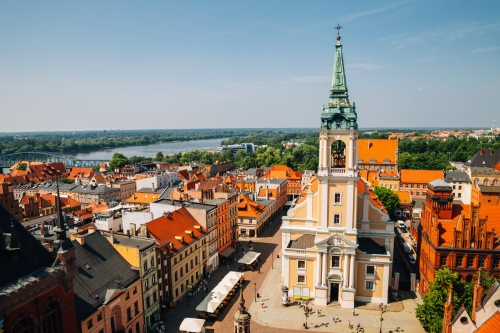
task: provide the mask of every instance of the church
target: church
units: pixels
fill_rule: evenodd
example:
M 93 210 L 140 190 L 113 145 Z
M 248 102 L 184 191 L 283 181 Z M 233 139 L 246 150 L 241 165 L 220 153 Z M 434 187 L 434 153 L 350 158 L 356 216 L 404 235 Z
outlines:
M 360 179 L 358 171 L 358 131 L 356 105 L 349 102 L 342 47 L 340 35 L 337 35 L 333 75 L 328 105 L 322 108 L 319 136 L 319 162 L 317 176 L 312 178 L 301 195 L 282 220 L 282 274 L 283 284 L 289 288 L 291 297 L 295 299 L 310 300 L 316 305 L 325 306 L 329 304 L 337 304 L 345 308 L 354 308 L 355 301 L 387 304 L 389 291 L 392 281 L 392 267 L 395 235 L 394 225 L 386 211 L 371 189 Z

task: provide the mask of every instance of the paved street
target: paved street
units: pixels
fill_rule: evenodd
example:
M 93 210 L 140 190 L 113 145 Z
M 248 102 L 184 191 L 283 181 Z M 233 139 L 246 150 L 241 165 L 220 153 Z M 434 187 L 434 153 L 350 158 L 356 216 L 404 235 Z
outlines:
M 254 250 L 261 253 L 261 273 L 249 271 L 245 272 L 244 294 L 245 304 L 252 316 L 251 332 L 294 332 L 305 331 L 304 326 L 305 318 L 303 310 L 296 305 L 285 308 L 281 306 L 281 260 L 276 258 L 281 247 L 280 216 L 257 238 L 252 238 L 254 245 Z M 351 310 L 333 306 L 321 307 L 323 317 L 318 317 L 316 311 L 318 307 L 313 306 L 314 313 L 308 318 L 308 331 L 349 333 L 356 330 L 347 328 L 347 321 L 354 325 L 359 322 L 366 332 L 380 332 L 380 311 L 376 310 L 358 309 L 354 318 Z M 414 315 L 417 300 L 410 298 L 407 293 L 399 307 L 393 306 L 393 310 L 383 314 L 383 332 L 425 332 Z M 167 326 L 166 332 L 178 332 L 179 325 L 185 317 L 196 318 L 197 313 L 195 309 L 204 296 L 197 294 L 188 303 L 186 299 L 179 304 L 175 309 L 170 311 L 166 318 Z M 233 297 L 230 303 L 214 321 L 207 320 L 205 325 L 208 332 L 233 332 L 233 316 L 238 306 L 238 297 Z M 226 265 L 221 265 L 209 279 L 209 290 L 215 287 L 220 280 L 228 271 Z M 254 282 L 257 287 L 257 291 L 261 296 L 255 304 Z M 230 264 L 230 270 L 237 270 L 238 263 L 233 260 Z M 332 323 L 332 318 L 336 314 L 341 319 L 341 323 Z M 249 238 L 241 240 L 241 245 L 247 245 Z M 244 254 L 239 249 L 236 254 L 237 259 Z M 274 260 L 273 265 L 275 269 L 271 269 L 271 256 Z M 265 307 L 261 308 L 260 303 L 264 299 Z M 401 312 L 393 312 L 402 308 Z

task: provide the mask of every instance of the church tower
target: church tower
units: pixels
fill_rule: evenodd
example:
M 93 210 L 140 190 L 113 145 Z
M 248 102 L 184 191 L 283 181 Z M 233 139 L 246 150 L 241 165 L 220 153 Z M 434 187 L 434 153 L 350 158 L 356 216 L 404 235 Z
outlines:
M 386 303 L 390 284 L 394 231 L 394 222 L 389 221 L 389 216 L 368 186 L 358 176 L 358 129 L 356 108 L 349 100 L 341 39 L 339 33 L 336 38 L 334 65 L 328 105 L 322 107 L 319 135 L 319 162 L 317 176 L 312 178 L 302 194 L 282 219 L 283 269 L 283 284 L 291 287 L 293 299 L 313 299 L 315 305 L 324 306 L 331 303 L 336 303 L 345 308 L 354 308 L 354 301 Z

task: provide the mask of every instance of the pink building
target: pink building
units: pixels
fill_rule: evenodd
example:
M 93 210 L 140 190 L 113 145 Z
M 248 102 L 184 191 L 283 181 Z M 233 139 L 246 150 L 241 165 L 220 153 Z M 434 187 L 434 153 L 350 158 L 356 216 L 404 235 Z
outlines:
M 105 237 L 98 232 L 88 234 L 76 235 L 73 243 L 77 250 L 77 263 L 79 270 L 74 283 L 76 306 L 80 329 L 81 333 L 127 332 L 140 333 L 145 332 L 141 282 L 138 271 L 133 270 L 127 262 L 114 248 Z

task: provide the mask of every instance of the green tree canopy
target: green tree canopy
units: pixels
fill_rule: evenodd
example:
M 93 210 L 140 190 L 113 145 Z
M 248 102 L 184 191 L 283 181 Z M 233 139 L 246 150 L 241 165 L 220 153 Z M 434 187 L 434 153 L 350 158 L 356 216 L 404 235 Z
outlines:
M 76 182 L 73 180 L 69 179 L 65 177 L 61 178 L 59 180 L 60 183 L 67 184 L 73 184 Z
M 21 162 L 17 164 L 16 169 L 17 170 L 23 170 L 23 171 L 27 169 L 27 164 L 23 162 Z
M 109 163 L 109 166 L 111 170 L 115 170 L 115 168 L 120 168 L 130 163 L 128 158 L 123 155 L 124 154 L 118 153 L 114 153 L 113 157 L 112 158 Z
M 453 314 L 454 316 L 463 303 L 469 315 L 471 314 L 474 282 L 459 281 L 459 277 L 457 273 L 453 273 L 447 268 L 436 271 L 434 281 L 431 282 L 428 293 L 423 298 L 423 303 L 417 306 L 416 312 L 416 316 L 420 321 L 424 329 L 432 333 L 438 333 L 442 332 L 442 327 L 444 315 L 444 305 L 447 299 L 451 284 L 453 287 L 453 301 L 454 307 Z M 488 290 L 494 282 L 495 278 L 490 276 L 486 270 L 481 273 L 481 283 L 484 288 L 482 298 L 486 294 Z M 474 279 L 477 280 L 477 272 Z
M 380 200 L 386 209 L 389 214 L 392 214 L 396 208 L 398 208 L 400 204 L 400 200 L 398 195 L 393 191 L 389 189 L 381 187 L 375 186 L 374 188 L 374 192 Z
M 164 154 L 161 151 L 157 152 L 157 153 L 154 159 L 152 160 L 157 161 L 163 161 L 164 159 Z

